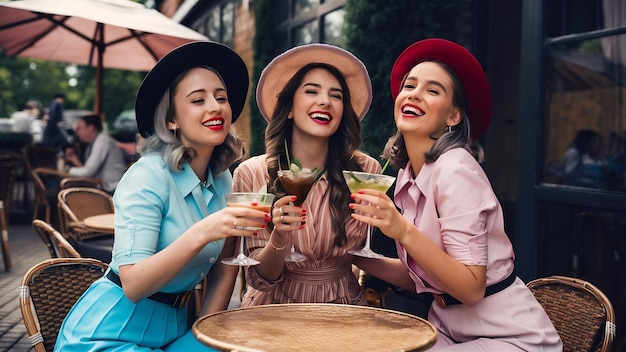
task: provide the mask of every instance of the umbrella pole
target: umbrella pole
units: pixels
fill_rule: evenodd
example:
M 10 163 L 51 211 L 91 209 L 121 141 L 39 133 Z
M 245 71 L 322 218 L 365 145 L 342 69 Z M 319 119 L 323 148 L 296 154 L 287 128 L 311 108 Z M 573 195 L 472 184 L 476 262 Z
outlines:
M 102 73 L 103 69 L 102 64 L 102 57 L 99 53 L 98 60 L 98 64 L 96 68 L 96 92 L 94 104 L 94 112 L 104 121 L 104 115 L 102 111 Z
M 104 24 L 98 22 L 98 31 L 97 40 L 95 44 L 97 52 L 96 79 L 96 92 L 94 104 L 94 111 L 101 119 L 104 123 L 104 115 L 102 111 L 102 100 L 103 96 L 102 87 L 103 64 L 104 46 Z

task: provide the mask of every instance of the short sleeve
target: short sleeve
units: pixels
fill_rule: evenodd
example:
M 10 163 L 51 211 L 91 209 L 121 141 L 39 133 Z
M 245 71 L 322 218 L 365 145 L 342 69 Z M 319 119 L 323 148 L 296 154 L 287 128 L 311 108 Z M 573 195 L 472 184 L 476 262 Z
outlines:
M 168 184 L 167 171 L 163 163 L 154 163 L 154 157 L 152 161 L 146 160 L 140 160 L 125 173 L 114 194 L 115 218 L 115 238 L 113 254 L 113 260 L 119 266 L 129 264 L 134 264 L 156 253 L 163 215 L 166 211 L 165 206 L 169 188 Z
M 487 265 L 488 261 L 487 234 L 487 219 L 492 212 L 497 211 L 498 202 L 490 184 L 484 172 L 478 163 L 465 150 L 457 149 L 443 154 L 437 162 L 439 164 L 433 173 L 433 177 L 436 181 L 434 189 L 443 244 L 447 253 L 459 261 L 467 265 Z

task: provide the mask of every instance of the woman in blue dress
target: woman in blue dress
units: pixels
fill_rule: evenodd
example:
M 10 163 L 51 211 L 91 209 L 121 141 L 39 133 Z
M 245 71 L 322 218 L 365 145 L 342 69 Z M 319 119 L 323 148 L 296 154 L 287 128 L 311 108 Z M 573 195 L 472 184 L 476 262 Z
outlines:
M 248 71 L 241 58 L 225 45 L 209 42 L 195 42 L 178 47 L 162 58 L 146 76 L 138 92 L 135 109 L 139 132 L 145 138 L 140 149 L 141 157 L 124 175 L 115 193 L 115 242 L 110 267 L 105 276 L 94 283 L 74 306 L 64 321 L 54 350 L 61 351 L 102 351 L 106 350 L 145 351 L 153 350 L 174 351 L 211 350 L 194 339 L 187 322 L 187 297 L 196 284 L 208 275 L 208 288 L 203 307 L 204 314 L 227 309 L 239 267 L 221 264 L 221 259 L 234 255 L 236 236 L 252 236 L 251 227 L 265 227 L 270 215 L 258 210 L 226 207 L 225 195 L 231 191 L 232 179 L 229 167 L 242 156 L 242 142 L 230 128 L 244 107 L 248 85 Z

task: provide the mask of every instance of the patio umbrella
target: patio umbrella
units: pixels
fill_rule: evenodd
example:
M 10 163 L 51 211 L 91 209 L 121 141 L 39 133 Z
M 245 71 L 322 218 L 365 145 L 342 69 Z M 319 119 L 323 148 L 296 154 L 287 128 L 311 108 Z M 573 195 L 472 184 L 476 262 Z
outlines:
M 138 3 L 126 0 L 20 0 L 0 4 L 0 46 L 7 54 L 96 67 L 96 93 L 94 111 L 100 115 L 102 108 L 102 68 L 112 68 L 139 71 L 148 71 L 163 56 L 172 49 L 187 42 L 197 40 L 208 40 L 208 38 L 193 30 L 172 20 L 154 9 L 149 9 Z

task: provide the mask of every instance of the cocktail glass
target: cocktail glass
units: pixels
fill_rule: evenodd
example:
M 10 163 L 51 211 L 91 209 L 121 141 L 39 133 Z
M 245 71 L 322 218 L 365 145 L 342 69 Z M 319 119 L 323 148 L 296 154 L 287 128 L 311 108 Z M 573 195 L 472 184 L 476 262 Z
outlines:
M 275 196 L 273 194 L 261 193 L 251 193 L 242 192 L 238 193 L 231 193 L 227 195 L 226 199 L 228 207 L 245 207 L 260 210 L 269 213 Z M 260 262 L 245 255 L 244 250 L 245 237 L 240 237 L 239 244 L 239 254 L 236 256 L 222 260 L 222 263 L 230 265 L 243 266 L 258 265 Z M 261 230 L 261 227 L 252 227 L 246 226 L 240 228 L 244 230 Z
M 395 177 L 381 174 L 375 174 L 363 172 L 343 170 L 342 172 L 346 183 L 351 193 L 356 193 L 362 189 L 372 189 L 386 192 L 395 180 Z M 354 255 L 371 258 L 383 258 L 384 256 L 373 251 L 370 246 L 371 241 L 372 229 L 371 224 L 367 223 L 367 233 L 364 247 L 358 250 L 352 250 L 348 252 Z
M 290 170 L 279 170 L 277 174 L 280 181 L 286 193 L 296 195 L 297 199 L 293 202 L 291 202 L 292 205 L 301 206 L 306 198 L 314 182 L 316 181 L 317 173 L 301 170 L 296 173 Z M 292 262 L 299 262 L 304 261 L 308 258 L 303 254 L 296 251 L 294 242 L 292 237 L 292 245 L 290 251 L 285 256 L 285 261 Z

